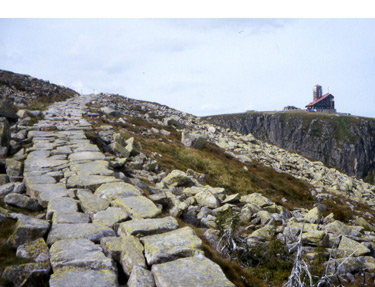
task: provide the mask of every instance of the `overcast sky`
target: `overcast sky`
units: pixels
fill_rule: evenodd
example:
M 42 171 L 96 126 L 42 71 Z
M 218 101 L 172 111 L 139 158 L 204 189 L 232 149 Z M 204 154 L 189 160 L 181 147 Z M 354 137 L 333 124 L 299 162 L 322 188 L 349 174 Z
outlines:
M 312 100 L 312 87 L 316 84 L 323 85 L 323 93 L 329 92 L 334 95 L 338 111 L 364 116 L 375 117 L 375 19 L 81 19 L 0 19 L 0 69 L 26 74 L 66 86 L 83 93 L 100 92 L 116 93 L 132 98 L 157 102 L 198 116 L 227 113 L 243 112 L 247 110 L 281 110 L 284 106 L 293 105 L 302 108 Z

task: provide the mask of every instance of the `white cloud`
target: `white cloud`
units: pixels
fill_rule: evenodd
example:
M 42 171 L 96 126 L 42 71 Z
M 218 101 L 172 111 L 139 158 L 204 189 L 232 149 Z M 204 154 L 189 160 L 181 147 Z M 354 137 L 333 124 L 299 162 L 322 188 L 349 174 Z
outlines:
M 336 98 L 336 104 L 339 110 L 375 117 L 375 107 L 364 103 L 373 101 L 374 77 L 375 19 L 161 19 L 52 19 L 4 20 L 0 21 L 1 42 L 0 46 L 1 68 L 31 75 L 58 83 L 71 83 L 70 87 L 88 92 L 98 91 L 118 93 L 129 97 L 158 102 L 197 115 L 238 112 L 250 109 L 263 110 L 276 110 L 288 105 L 303 107 L 312 99 L 312 85 L 321 84 L 326 92 L 328 85 Z

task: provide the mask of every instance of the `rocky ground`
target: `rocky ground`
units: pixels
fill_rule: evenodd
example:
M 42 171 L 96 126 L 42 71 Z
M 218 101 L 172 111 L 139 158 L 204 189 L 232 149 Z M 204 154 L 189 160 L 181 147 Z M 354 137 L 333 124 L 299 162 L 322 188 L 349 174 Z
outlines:
M 114 95 L 100 94 L 74 97 L 51 105 L 37 123 L 30 125 L 31 118 L 21 117 L 11 128 L 4 119 L 4 153 L 8 155 L 1 178 L 0 195 L 5 206 L 0 210 L 0 221 L 15 221 L 15 227 L 5 243 L 16 251 L 16 257 L 28 259 L 27 263 L 7 266 L 2 275 L 4 282 L 18 286 L 111 286 L 277 286 L 287 281 L 290 273 L 305 262 L 312 267 L 323 266 L 318 278 L 313 278 L 314 284 L 320 280 L 330 287 L 329 280 L 340 280 L 344 286 L 353 286 L 359 281 L 372 285 L 375 274 L 375 229 L 372 212 L 375 187 L 300 156 L 235 132 L 158 104 L 138 101 Z M 146 150 L 147 144 L 139 139 L 157 138 L 160 143 L 172 143 L 171 133 L 178 135 L 182 145 L 189 149 L 199 149 L 207 143 L 216 144 L 230 160 L 241 162 L 245 171 L 252 162 L 258 162 L 309 183 L 309 192 L 316 203 L 310 208 L 286 208 L 291 197 L 275 202 L 259 192 L 243 193 L 232 192 L 221 186 L 207 185 L 206 175 L 193 170 L 165 169 L 160 163 L 164 155 L 156 151 Z M 276 269 L 289 259 L 286 278 L 272 279 L 268 270 L 253 280 L 244 274 L 268 257 L 277 262 Z M 352 220 L 340 221 L 322 200 L 337 200 L 339 195 L 354 210 Z M 205 246 L 207 242 L 223 257 L 237 262 L 244 271 L 234 279 L 221 260 L 209 255 Z M 264 249 L 268 252 L 261 260 L 254 255 L 261 256 Z M 294 272 L 294 279 L 302 273 Z

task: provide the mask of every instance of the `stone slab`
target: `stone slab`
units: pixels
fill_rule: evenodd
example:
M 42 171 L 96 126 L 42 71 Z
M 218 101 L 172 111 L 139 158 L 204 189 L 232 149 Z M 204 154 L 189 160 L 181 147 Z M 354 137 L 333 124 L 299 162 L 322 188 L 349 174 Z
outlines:
M 96 270 L 109 270 L 116 271 L 115 264 L 113 260 L 105 256 L 100 246 L 95 244 L 91 241 L 86 239 L 70 239 L 66 240 L 61 240 L 56 242 L 51 246 L 50 251 L 50 261 L 53 269 L 55 272 L 58 268 L 65 267 L 74 267 L 91 269 Z
M 69 197 L 59 197 L 53 199 L 49 201 L 47 208 L 46 219 L 51 220 L 54 213 L 57 212 L 78 212 L 78 207 L 77 202 L 73 199 Z
M 130 184 L 123 182 L 113 182 L 111 183 L 107 183 L 102 185 L 96 189 L 95 194 L 96 195 L 102 198 L 104 198 L 112 201 L 113 200 L 119 198 L 127 197 L 132 196 L 136 196 L 141 195 L 141 192 L 134 186 Z
M 174 260 L 178 258 L 191 256 L 204 252 L 200 249 L 202 248 L 202 243 L 201 239 L 197 236 L 192 228 L 188 227 L 184 227 L 176 230 L 156 235 L 147 236 L 140 239 L 144 245 L 145 251 L 145 256 L 149 265 L 170 261 Z
M 110 207 L 105 210 L 97 212 L 93 217 L 93 223 L 99 223 L 107 226 L 112 227 L 117 223 L 123 222 L 129 218 L 129 216 L 125 210 L 121 208 L 114 207 Z
M 140 219 L 145 218 L 152 218 L 157 216 L 161 214 L 161 210 L 149 199 L 143 196 L 130 196 L 132 197 L 121 198 L 115 199 L 117 200 L 112 201 L 112 206 L 124 208 L 132 218 L 136 218 Z
M 112 229 L 102 225 L 90 223 L 80 223 L 78 224 L 53 224 L 47 238 L 47 244 L 51 245 L 52 244 L 59 240 L 70 239 L 75 239 L 84 238 L 92 241 L 99 244 L 101 237 L 111 236 L 115 236 L 115 232 Z
M 122 223 L 120 224 L 117 232 L 121 236 L 125 236 L 132 235 L 140 237 L 150 235 L 157 234 L 173 230 L 178 228 L 177 220 L 170 216 L 162 218 L 146 219 L 136 219 Z
M 97 270 L 74 268 L 62 268 L 50 276 L 49 287 L 94 287 L 118 287 L 117 276 L 115 272 L 108 270 Z
M 89 176 L 80 175 L 76 175 L 68 178 L 67 183 L 67 187 L 70 188 L 84 188 L 95 189 L 101 185 L 104 184 L 112 182 L 121 182 L 121 180 L 111 176 L 91 175 Z
M 221 287 L 234 287 L 235 285 L 230 282 L 225 276 L 219 266 L 202 255 L 198 256 L 180 259 L 170 262 L 161 264 L 153 265 L 151 271 L 154 277 L 157 287 L 168 287 L 172 286 L 177 287 L 206 287 L 210 286 Z

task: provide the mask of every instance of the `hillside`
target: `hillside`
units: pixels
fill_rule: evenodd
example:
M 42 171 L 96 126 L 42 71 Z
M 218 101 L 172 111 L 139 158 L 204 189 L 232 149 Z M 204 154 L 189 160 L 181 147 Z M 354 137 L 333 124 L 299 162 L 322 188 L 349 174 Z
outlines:
M 293 111 L 289 112 L 249 112 L 237 114 L 230 114 L 213 116 L 207 117 L 207 119 L 219 124 L 226 126 L 246 134 L 251 133 L 257 138 L 293 152 L 295 152 L 313 159 L 321 161 L 346 173 L 351 176 L 363 179 L 369 182 L 374 182 L 375 166 L 375 119 L 352 116 L 324 114 L 322 113 L 310 113 L 302 111 Z
M 64 100 L 44 105 L 40 102 L 43 111 L 18 109 L 16 122 L 2 118 L 2 138 L 8 138 L 3 143 L 3 163 L 0 172 L 0 286 L 125 286 L 129 287 L 210 286 L 281 286 L 287 282 L 293 287 L 297 279 L 307 281 L 306 271 L 312 275 L 309 286 L 333 286 L 341 282 L 342 286 L 374 285 L 375 257 L 375 218 L 372 213 L 375 203 L 375 187 L 314 161 L 254 138 L 156 103 L 140 101 L 113 94 L 81 95 L 75 93 Z M 308 269 L 292 272 L 305 263 Z

